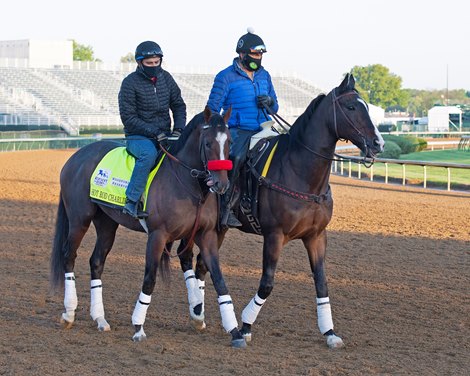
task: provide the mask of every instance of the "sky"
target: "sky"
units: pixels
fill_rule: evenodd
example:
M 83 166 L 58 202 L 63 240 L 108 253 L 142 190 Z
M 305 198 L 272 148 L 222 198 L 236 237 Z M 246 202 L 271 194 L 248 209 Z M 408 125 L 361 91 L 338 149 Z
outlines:
M 93 48 L 94 56 L 107 63 L 118 63 L 121 57 L 135 51 L 135 47 L 144 40 L 153 40 L 159 43 L 164 53 L 165 68 L 176 73 L 183 68 L 216 73 L 231 64 L 238 39 L 250 26 L 263 39 L 268 50 L 263 59 L 263 66 L 273 75 L 284 74 L 295 75 L 326 91 L 338 86 L 344 74 L 356 66 L 383 64 L 394 74 L 402 78 L 402 88 L 425 89 L 470 89 L 470 1 L 464 0 L 354 0 L 293 0 L 287 1 L 239 0 L 235 1 L 213 0 L 120 1 L 94 0 L 65 1 L 61 0 L 4 1 L 0 23 L 0 40 L 40 39 L 51 40 L 73 39 L 79 43 Z

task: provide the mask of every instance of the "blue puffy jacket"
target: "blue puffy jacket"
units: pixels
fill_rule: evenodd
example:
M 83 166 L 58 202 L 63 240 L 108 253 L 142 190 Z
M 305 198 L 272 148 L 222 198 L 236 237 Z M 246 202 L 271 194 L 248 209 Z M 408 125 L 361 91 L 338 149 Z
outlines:
M 269 95 L 274 99 L 275 103 L 270 107 L 275 114 L 278 109 L 277 97 L 272 83 L 270 74 L 262 67 L 258 70 L 254 72 L 253 82 L 249 77 L 238 65 L 238 58 L 235 58 L 232 65 L 223 70 L 216 75 L 213 86 L 210 93 L 207 105 L 213 111 L 219 113 L 222 108 L 226 112 L 231 105 L 232 107 L 232 113 L 228 122 L 229 128 L 236 127 L 245 130 L 250 130 L 257 131 L 261 130 L 260 124 L 270 119 L 270 116 L 266 117 L 262 110 L 258 108 L 256 98 L 260 95 Z

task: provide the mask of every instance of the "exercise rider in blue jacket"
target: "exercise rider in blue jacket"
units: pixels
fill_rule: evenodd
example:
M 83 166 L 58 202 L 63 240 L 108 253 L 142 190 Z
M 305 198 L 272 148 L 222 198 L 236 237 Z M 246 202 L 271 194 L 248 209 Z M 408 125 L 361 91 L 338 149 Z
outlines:
M 270 75 L 261 65 L 263 54 L 267 51 L 262 39 L 249 28 L 248 33 L 242 36 L 238 41 L 236 49 L 238 56 L 233 60 L 233 64 L 217 74 L 209 96 L 208 105 L 212 111 L 220 113 L 221 109 L 225 112 L 231 107 L 232 111 L 228 124 L 233 141 L 230 151 L 230 156 L 233 162 L 233 166 L 230 178 L 231 184 L 229 189 L 223 197 L 222 203 L 221 224 L 225 227 L 237 227 L 242 226 L 231 209 L 231 203 L 239 175 L 241 166 L 245 160 L 250 141 L 252 135 L 262 130 L 260 124 L 271 119 L 265 111 L 265 105 L 275 114 L 278 109 L 277 98 Z

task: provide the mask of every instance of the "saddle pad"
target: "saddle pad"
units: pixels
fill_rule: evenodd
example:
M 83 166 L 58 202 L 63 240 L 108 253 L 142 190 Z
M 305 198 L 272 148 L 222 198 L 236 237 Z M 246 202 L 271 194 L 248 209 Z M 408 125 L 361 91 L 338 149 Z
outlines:
M 125 192 L 130 180 L 135 163 L 135 158 L 128 153 L 125 147 L 117 147 L 106 154 L 98 164 L 91 176 L 90 183 L 90 197 L 95 200 L 121 207 L 125 205 L 126 196 Z M 160 159 L 155 167 L 149 175 L 143 197 L 144 211 L 146 207 L 148 191 L 151 183 L 163 161 L 165 153 Z

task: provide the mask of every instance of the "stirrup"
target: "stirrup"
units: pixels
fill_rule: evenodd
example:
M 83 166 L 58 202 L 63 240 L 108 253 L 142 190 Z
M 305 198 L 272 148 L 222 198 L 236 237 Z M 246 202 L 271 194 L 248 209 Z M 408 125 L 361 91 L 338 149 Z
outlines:
M 134 202 L 130 200 L 126 200 L 126 203 L 122 210 L 124 214 L 127 214 L 136 219 L 144 219 L 148 217 L 148 213 L 142 210 L 140 210 L 141 202 Z

